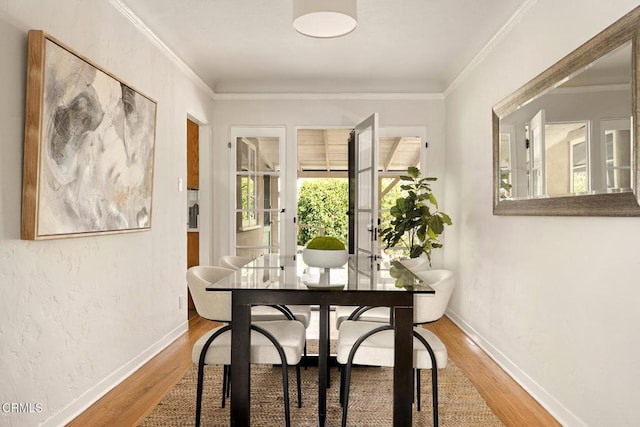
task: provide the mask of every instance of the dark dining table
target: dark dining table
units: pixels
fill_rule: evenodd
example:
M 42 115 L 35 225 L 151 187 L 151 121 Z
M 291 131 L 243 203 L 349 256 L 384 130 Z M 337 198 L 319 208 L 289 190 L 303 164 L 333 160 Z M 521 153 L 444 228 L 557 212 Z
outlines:
M 230 422 L 231 426 L 250 426 L 250 338 L 251 306 L 280 304 L 289 305 L 316 305 L 319 309 L 318 390 L 318 426 L 325 426 L 327 411 L 327 396 L 329 349 L 329 313 L 331 305 L 374 306 L 389 306 L 394 320 L 395 358 L 393 373 L 393 425 L 398 427 L 412 425 L 413 380 L 412 375 L 413 340 L 412 335 L 414 293 L 435 293 L 433 289 L 419 283 L 419 279 L 398 263 L 392 276 L 389 269 L 372 268 L 369 260 L 365 259 L 359 261 L 353 256 L 343 268 L 331 269 L 331 280 L 328 285 L 320 284 L 321 271 L 304 265 L 301 260 L 290 262 L 294 257 L 263 256 L 208 287 L 207 291 L 231 291 L 232 297 L 231 393 Z M 402 276 L 401 281 L 396 278 Z

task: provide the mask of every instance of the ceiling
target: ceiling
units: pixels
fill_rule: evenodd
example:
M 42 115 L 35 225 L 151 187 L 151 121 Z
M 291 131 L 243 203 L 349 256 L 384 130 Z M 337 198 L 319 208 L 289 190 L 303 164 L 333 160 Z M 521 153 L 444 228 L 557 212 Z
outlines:
M 442 93 L 509 19 L 527 0 L 358 0 L 358 28 L 346 36 L 333 39 L 314 39 L 299 34 L 292 27 L 292 0 L 110 0 L 129 9 L 145 26 L 186 64 L 216 93 Z

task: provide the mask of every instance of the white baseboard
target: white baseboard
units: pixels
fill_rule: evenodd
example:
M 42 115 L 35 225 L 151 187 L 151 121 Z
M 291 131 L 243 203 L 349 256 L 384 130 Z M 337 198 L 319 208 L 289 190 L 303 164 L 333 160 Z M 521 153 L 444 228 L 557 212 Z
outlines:
M 496 347 L 489 341 L 484 338 L 472 327 L 451 309 L 447 309 L 446 313 L 447 317 L 451 320 L 512 378 L 521 386 L 563 426 L 585 426 L 588 425 L 565 407 L 507 357 Z
M 65 425 L 74 419 L 107 393 L 130 376 L 142 366 L 168 346 L 188 330 L 188 321 L 186 321 L 164 336 L 122 367 L 116 370 L 63 409 L 44 422 L 41 426 L 58 426 Z

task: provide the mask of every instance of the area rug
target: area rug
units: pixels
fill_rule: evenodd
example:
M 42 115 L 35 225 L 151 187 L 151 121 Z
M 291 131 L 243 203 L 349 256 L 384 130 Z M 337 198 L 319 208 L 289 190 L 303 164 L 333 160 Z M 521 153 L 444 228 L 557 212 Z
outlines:
M 439 371 L 439 407 L 440 427 L 480 427 L 503 426 L 462 371 L 450 359 L 447 367 Z M 392 426 L 392 370 L 388 368 L 357 367 L 353 370 L 349 406 L 349 425 L 361 427 Z M 251 369 L 251 425 L 263 427 L 284 426 L 284 417 L 281 368 L 254 364 Z M 167 394 L 152 412 L 140 425 L 144 427 L 175 426 L 193 426 L 195 417 L 195 393 L 197 377 L 197 369 L 194 365 L 176 386 Z M 316 366 L 302 371 L 302 385 L 303 407 L 298 409 L 296 397 L 295 370 L 290 370 L 291 423 L 293 427 L 317 426 L 317 386 L 318 374 Z M 221 409 L 221 367 L 212 366 L 205 369 L 205 386 L 202 426 L 229 426 L 229 405 Z M 331 368 L 332 385 L 327 392 L 327 427 L 340 426 L 342 413 L 339 401 L 339 373 L 337 368 Z M 430 375 L 427 370 L 422 376 L 422 407 L 420 412 L 413 410 L 414 426 L 433 426 L 431 406 L 431 386 Z

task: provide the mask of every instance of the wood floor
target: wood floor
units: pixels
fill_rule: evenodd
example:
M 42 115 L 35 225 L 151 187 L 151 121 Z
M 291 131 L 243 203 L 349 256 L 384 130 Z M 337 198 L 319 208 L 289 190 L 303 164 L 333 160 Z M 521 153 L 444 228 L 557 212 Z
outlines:
M 428 326 L 443 342 L 447 348 L 449 358 L 466 374 L 493 411 L 506 426 L 528 427 L 539 426 L 544 427 L 561 426 L 558 422 L 519 385 L 507 374 L 481 349 L 448 318 L 445 317 Z
M 201 335 L 213 327 L 215 323 L 202 319 L 193 312 L 189 313 L 189 331 L 89 408 L 68 425 L 72 427 L 97 426 L 135 426 L 153 409 L 162 398 L 184 375 L 191 366 L 191 350 L 194 343 Z M 452 322 L 445 317 L 428 327 L 440 337 L 447 347 L 450 359 L 463 370 L 495 413 L 506 426 L 560 426 L 546 411 L 503 371 Z

